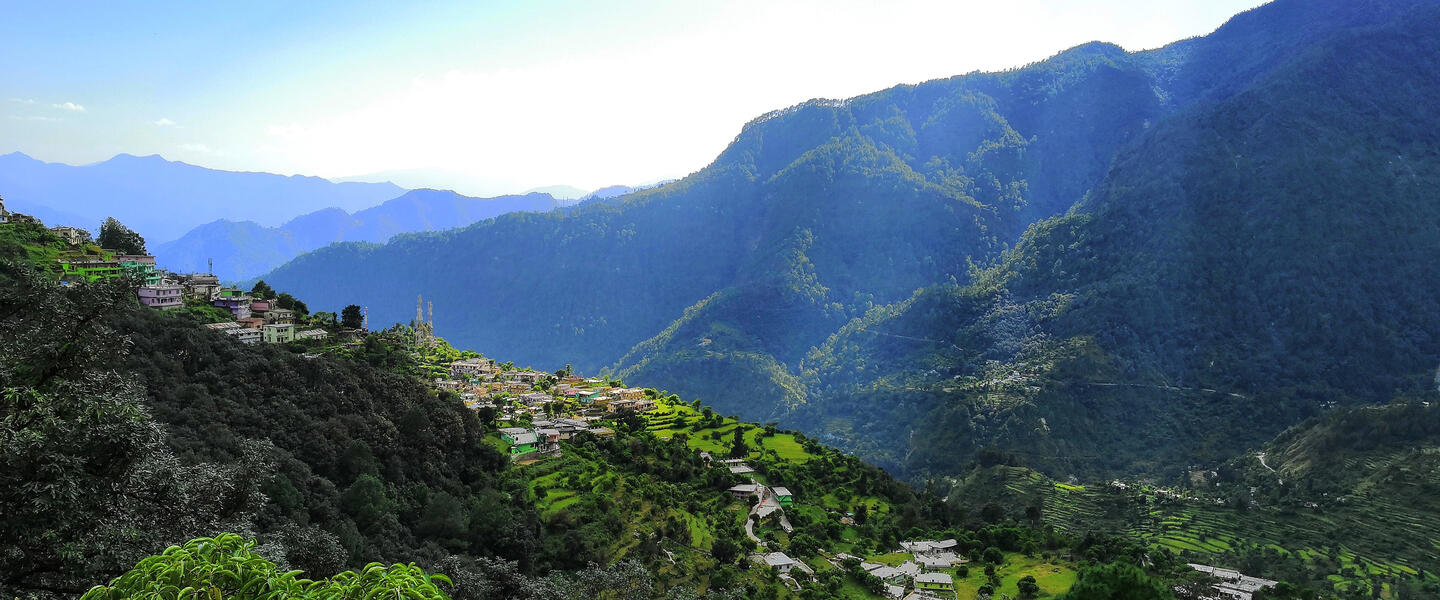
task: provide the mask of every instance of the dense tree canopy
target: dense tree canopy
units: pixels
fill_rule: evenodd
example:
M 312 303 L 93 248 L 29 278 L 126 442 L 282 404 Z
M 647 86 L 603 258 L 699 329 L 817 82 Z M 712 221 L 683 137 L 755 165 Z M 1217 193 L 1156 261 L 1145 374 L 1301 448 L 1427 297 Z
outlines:
M 123 254 L 147 254 L 144 238 L 138 233 L 130 229 L 112 216 L 105 220 L 100 229 L 100 233 L 95 242 L 103 248 L 115 250 Z

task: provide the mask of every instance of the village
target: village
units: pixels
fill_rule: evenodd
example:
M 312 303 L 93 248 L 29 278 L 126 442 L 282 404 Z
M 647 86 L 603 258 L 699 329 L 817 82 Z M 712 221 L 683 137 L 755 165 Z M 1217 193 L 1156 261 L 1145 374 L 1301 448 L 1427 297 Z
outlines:
M 173 273 L 158 266 L 154 255 L 124 252 L 98 246 L 87 229 L 61 225 L 46 228 L 68 246 L 55 258 L 59 268 L 59 284 L 65 286 L 86 282 L 106 281 L 127 277 L 138 283 L 135 296 L 142 305 L 158 310 L 174 310 L 196 305 L 211 306 L 229 313 L 231 320 L 208 324 L 208 328 L 226 333 L 247 344 L 326 340 L 334 332 L 354 336 L 363 334 L 363 326 L 342 329 L 330 313 L 320 313 L 313 317 L 285 304 L 285 297 L 277 298 L 272 294 L 262 296 L 236 288 L 222 286 L 218 277 L 212 273 L 196 274 Z M 0 198 L 0 223 L 28 224 L 43 227 L 41 222 L 33 216 L 7 211 Z
M 488 358 L 474 357 L 449 362 L 446 376 L 434 378 L 434 388 L 454 393 L 472 410 L 484 411 L 498 421 L 499 440 L 513 461 L 527 463 L 561 455 L 561 444 L 583 433 L 603 438 L 617 435 L 606 423 L 629 411 L 651 422 L 666 412 L 655 390 L 617 385 L 608 379 L 586 378 L 563 371 L 555 373 L 505 367 Z M 798 500 L 786 486 L 768 484 L 746 458 L 716 458 L 710 451 L 698 452 L 705 464 L 724 469 L 737 482 L 726 491 L 736 499 L 751 503 L 743 533 L 757 548 L 748 558 L 751 563 L 770 569 L 788 588 L 799 593 L 815 575 L 815 569 L 799 559 L 769 546 L 757 533 L 758 528 L 775 527 L 789 534 L 793 529 L 785 512 L 796 507 Z M 953 570 L 969 561 L 956 553 L 956 539 L 905 541 L 890 556 L 905 559 L 894 565 L 872 562 L 841 552 L 821 552 L 821 559 L 838 570 L 871 576 L 882 582 L 882 595 L 895 600 L 957 599 Z M 843 524 L 854 525 L 853 515 L 834 515 Z M 421 322 L 421 343 L 428 324 Z
M 679 408 L 655 390 L 628 386 L 609 378 L 581 377 L 566 369 L 552 373 L 504 364 L 466 351 L 456 360 L 430 364 L 433 390 L 452 394 L 494 428 L 493 444 L 519 466 L 562 457 L 564 444 L 584 435 L 599 439 L 616 438 L 615 420 L 637 417 L 658 428 Z M 782 482 L 769 481 L 748 457 L 725 457 L 696 449 L 704 464 L 728 474 L 732 485 L 725 490 L 731 498 L 749 504 L 743 522 L 743 534 L 754 546 L 744 560 L 763 569 L 796 594 L 819 582 L 817 568 L 832 569 L 871 583 L 867 592 L 896 600 L 957 599 L 973 556 L 965 557 L 955 539 L 901 541 L 898 548 L 876 548 L 861 555 L 824 550 L 793 556 L 767 530 L 792 534 L 791 512 L 807 504 Z M 70 246 L 57 257 L 61 286 L 126 278 L 136 283 L 137 302 L 158 311 L 203 307 L 210 320 L 225 319 L 202 325 L 244 344 L 313 342 L 296 351 L 310 352 L 357 343 L 369 332 L 362 317 L 358 327 L 342 327 L 329 312 L 310 315 L 292 299 L 287 307 L 262 282 L 250 291 L 224 285 L 214 273 L 177 274 L 158 267 L 154 256 L 99 248 L 84 229 L 63 226 L 47 228 Z M 433 307 L 427 321 L 417 298 L 416 318 L 409 329 L 417 356 L 422 348 L 435 346 Z M 1248 598 L 1250 592 L 1275 583 L 1237 575 L 1222 592 L 1236 599 Z M 827 507 L 822 512 L 843 526 L 856 526 L 856 514 Z M 0 204 L 0 220 L 32 218 L 4 212 Z M 1232 573 L 1210 567 L 1219 576 Z

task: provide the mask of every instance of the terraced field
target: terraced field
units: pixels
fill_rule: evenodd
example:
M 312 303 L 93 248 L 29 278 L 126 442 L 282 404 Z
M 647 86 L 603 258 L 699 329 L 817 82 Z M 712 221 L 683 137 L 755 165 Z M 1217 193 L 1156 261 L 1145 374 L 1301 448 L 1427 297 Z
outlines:
M 1334 506 L 1322 508 L 1263 507 L 1240 510 L 1210 500 L 1169 498 L 1143 487 L 1078 486 L 1055 483 L 1028 469 L 996 466 L 990 476 L 1003 479 L 1005 492 L 1018 498 L 1040 499 L 1044 520 L 1071 534 L 1094 532 L 1128 535 L 1198 562 L 1235 565 L 1241 555 L 1261 555 L 1302 561 L 1306 566 L 1333 573 L 1329 579 L 1341 590 L 1358 586 L 1366 590 L 1378 579 L 1415 576 L 1423 572 L 1430 578 L 1440 565 L 1440 516 L 1426 504 L 1400 504 L 1394 492 L 1352 496 Z M 1378 461 L 1372 464 L 1357 462 L 1353 468 L 1379 470 L 1385 466 Z

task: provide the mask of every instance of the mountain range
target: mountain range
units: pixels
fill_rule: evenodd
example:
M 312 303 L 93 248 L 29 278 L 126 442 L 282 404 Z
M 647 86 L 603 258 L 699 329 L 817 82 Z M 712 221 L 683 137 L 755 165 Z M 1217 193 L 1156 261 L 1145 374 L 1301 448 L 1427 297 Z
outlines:
M 262 274 L 305 252 L 340 241 L 383 242 L 398 233 L 447 229 L 463 226 L 509 212 L 545 212 L 562 204 L 549 194 L 535 193 L 487 198 L 472 198 L 450 191 L 422 189 L 410 191 L 376 206 L 351 213 L 338 208 L 327 208 L 299 216 L 278 227 L 265 227 L 253 221 L 218 220 L 193 229 L 177 240 L 155 245 L 151 249 L 160 263 L 177 272 L 205 272 L 211 259 L 215 260 L 215 272 L 226 280 L 246 280 Z
M 436 303 L 439 330 L 459 342 L 552 370 L 561 360 L 674 390 L 750 419 L 777 419 L 916 478 L 957 473 L 983 451 L 1011 452 L 1051 475 L 1171 474 L 1188 465 L 1217 463 L 1332 405 L 1426 393 L 1436 357 L 1440 318 L 1426 294 L 1440 283 L 1424 258 L 1440 252 L 1437 206 L 1426 198 L 1440 170 L 1436 149 L 1437 2 L 1278 1 L 1238 15 L 1209 35 L 1134 54 L 1104 43 L 1085 44 L 1023 68 L 906 85 L 844 101 L 815 100 L 750 121 L 712 165 L 678 182 L 561 212 L 507 215 L 453 231 L 398 235 L 385 245 L 339 244 L 299 257 L 264 278 L 323 307 L 363 297 L 373 322 L 406 321 L 417 293 Z
M 348 211 L 362 210 L 401 195 L 406 190 L 389 183 L 334 183 L 318 177 L 287 176 L 265 173 L 221 171 L 167 160 L 157 155 L 140 157 L 122 153 L 102 162 L 78 166 L 40 161 L 17 152 L 0 156 L 0 187 L 11 210 L 35 215 L 48 224 L 97 229 L 103 220 L 112 216 L 145 235 L 151 243 L 172 241 L 194 227 L 220 219 L 251 220 L 263 226 L 277 226 L 301 214 L 333 207 Z

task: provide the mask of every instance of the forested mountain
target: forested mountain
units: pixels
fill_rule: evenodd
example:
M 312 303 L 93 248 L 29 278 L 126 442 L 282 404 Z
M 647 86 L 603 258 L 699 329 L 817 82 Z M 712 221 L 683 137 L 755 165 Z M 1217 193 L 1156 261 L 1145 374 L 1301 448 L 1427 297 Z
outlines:
M 1224 461 L 1243 443 L 1258 443 L 1330 402 L 1385 401 L 1396 390 L 1414 390 L 1433 362 L 1436 312 L 1425 301 L 1434 276 L 1417 257 L 1434 256 L 1436 208 L 1423 194 L 1434 183 L 1435 1 L 1375 2 L 1281 0 L 1237 16 L 1211 35 L 1137 54 L 1096 42 L 1007 73 L 965 75 L 839 101 L 813 101 L 754 119 L 710 166 L 676 183 L 562 214 L 506 216 L 457 231 L 399 236 L 386 245 L 338 245 L 298 258 L 264 279 L 307 296 L 362 298 L 379 320 L 406 320 L 417 292 L 434 299 L 447 335 L 540 367 L 610 365 L 615 373 L 684 392 L 751 418 L 781 418 L 912 475 L 960 473 L 978 450 L 994 445 L 1022 452 L 1050 474 L 1169 473 L 1192 462 Z
M 352 213 L 333 207 L 298 216 L 278 227 L 265 227 L 252 221 L 218 220 L 195 228 L 176 240 L 155 246 L 153 250 L 159 261 L 178 272 L 205 272 L 208 259 L 214 259 L 216 273 L 226 279 L 245 280 L 264 273 L 307 251 L 340 241 L 384 242 L 397 233 L 451 229 L 510 212 L 544 212 L 559 206 L 560 202 L 547 194 L 536 193 L 485 198 L 474 198 L 443 190 L 420 189 L 410 191 L 376 206 Z
M 936 287 L 854 322 L 813 353 L 805 366 L 822 400 L 807 409 L 811 423 L 886 423 L 892 435 L 908 432 L 930 442 L 890 456 L 916 472 L 954 472 L 975 449 L 994 443 L 1024 451 L 1051 472 L 1085 474 L 1131 468 L 1154 470 L 1218 462 L 1333 403 L 1376 402 L 1429 391 L 1439 346 L 1440 316 L 1429 293 L 1440 281 L 1421 258 L 1440 252 L 1440 210 L 1429 191 L 1440 181 L 1440 157 L 1435 152 L 1440 115 L 1426 99 L 1437 92 L 1437 6 L 1427 1 L 1406 16 L 1380 26 L 1337 30 L 1262 80 L 1229 99 L 1196 107 L 1162 123 L 1118 157 L 1106 180 L 1072 213 L 1034 225 L 1016 249 L 969 287 Z
M 90 228 L 111 215 L 145 233 L 152 243 L 174 240 L 192 228 L 219 219 L 254 221 L 264 226 L 276 226 L 300 214 L 332 207 L 354 212 L 399 196 L 406 190 L 389 183 L 333 183 L 322 178 L 214 170 L 165 159 L 157 155 L 143 157 L 121 154 L 102 162 L 79 166 L 43 162 L 17 152 L 0 157 L 0 186 L 13 210 L 35 214 L 50 224 Z

